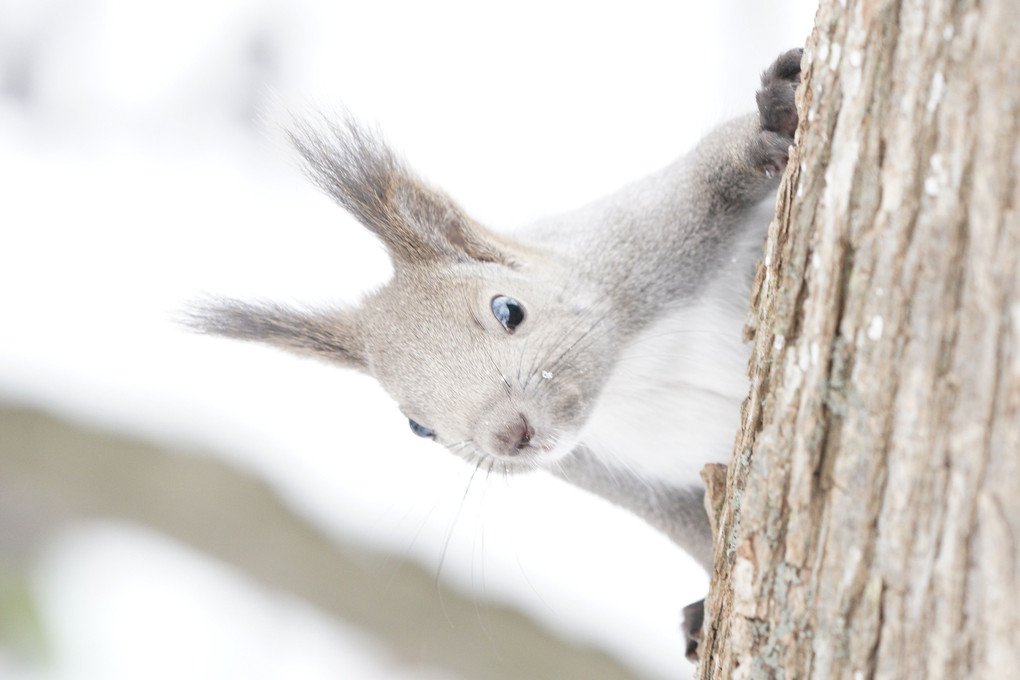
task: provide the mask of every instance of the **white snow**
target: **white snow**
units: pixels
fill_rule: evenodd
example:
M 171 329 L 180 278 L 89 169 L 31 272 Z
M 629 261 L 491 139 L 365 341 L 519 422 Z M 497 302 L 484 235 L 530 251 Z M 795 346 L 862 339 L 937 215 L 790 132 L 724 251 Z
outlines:
M 841 45 L 837 43 L 831 43 L 830 48 L 828 64 L 830 68 L 834 71 L 838 69 L 841 56 Z
M 944 96 L 947 83 L 944 74 L 940 71 L 936 71 L 933 77 L 928 99 L 926 107 L 929 114 L 933 113 L 941 102 Z
M 797 364 L 801 371 L 806 372 L 811 368 L 811 354 L 808 345 L 802 343 L 798 345 L 797 360 Z
M 942 155 L 938 153 L 933 153 L 929 162 L 931 173 L 924 179 L 924 189 L 926 194 L 933 197 L 939 195 L 940 187 L 948 183 L 948 174 L 943 163 Z
M 867 331 L 867 335 L 870 340 L 875 341 L 881 339 L 883 333 L 884 323 L 883 317 L 879 315 L 875 315 L 870 320 Z

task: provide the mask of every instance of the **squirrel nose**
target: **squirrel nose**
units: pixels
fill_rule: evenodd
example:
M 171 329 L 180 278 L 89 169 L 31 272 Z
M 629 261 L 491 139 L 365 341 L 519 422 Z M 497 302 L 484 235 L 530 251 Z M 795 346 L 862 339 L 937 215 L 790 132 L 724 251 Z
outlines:
M 528 422 L 523 414 L 518 413 L 516 419 L 500 432 L 496 437 L 504 454 L 510 456 L 515 456 L 529 446 L 531 440 L 534 435 L 534 429 Z

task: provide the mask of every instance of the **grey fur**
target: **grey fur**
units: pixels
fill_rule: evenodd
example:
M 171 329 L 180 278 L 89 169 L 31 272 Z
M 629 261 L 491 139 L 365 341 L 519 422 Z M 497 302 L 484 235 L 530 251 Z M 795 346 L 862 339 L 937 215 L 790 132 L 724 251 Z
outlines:
M 574 213 L 540 221 L 511 238 L 492 233 L 474 222 L 448 197 L 417 179 L 379 138 L 349 119 L 297 127 L 291 135 L 312 179 L 383 241 L 394 262 L 394 278 L 355 309 L 315 313 L 230 301 L 197 306 L 188 322 L 203 332 L 262 342 L 359 369 L 377 378 L 408 417 L 435 432 L 436 440 L 475 464 L 511 471 L 543 468 L 638 514 L 710 567 L 711 541 L 697 470 L 706 461 L 728 461 L 745 383 L 746 348 L 739 343 L 751 276 L 769 218 L 759 208 L 771 200 L 797 123 L 792 97 L 799 74 L 799 51 L 792 51 L 764 73 L 758 113 L 726 123 L 705 137 L 690 154 L 660 171 Z M 511 334 L 495 319 L 488 306 L 496 295 L 509 295 L 525 305 L 525 321 Z
M 332 311 L 299 311 L 272 303 L 256 305 L 244 301 L 222 300 L 192 306 L 183 316 L 182 322 L 200 332 L 243 340 L 257 341 L 275 345 L 295 353 L 324 359 L 350 367 L 366 370 L 367 358 L 361 343 L 356 312 Z
M 597 495 L 608 499 L 639 516 L 666 534 L 672 541 L 681 546 L 706 569 L 710 569 L 712 558 L 712 540 L 704 508 L 704 489 L 699 487 L 672 488 L 609 469 L 582 446 L 556 469 L 558 476 Z

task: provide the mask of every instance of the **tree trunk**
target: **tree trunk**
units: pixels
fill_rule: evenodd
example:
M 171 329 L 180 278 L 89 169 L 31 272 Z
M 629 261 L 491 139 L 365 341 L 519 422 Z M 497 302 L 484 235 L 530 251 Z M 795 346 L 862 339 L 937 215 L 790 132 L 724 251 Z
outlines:
M 701 644 L 700 678 L 941 679 L 1020 677 L 1020 223 L 1016 207 L 1020 196 L 1020 4 L 1015 0 L 823 0 L 805 56 L 805 81 L 799 94 L 801 125 L 754 292 L 752 383 L 716 536 L 716 567 Z

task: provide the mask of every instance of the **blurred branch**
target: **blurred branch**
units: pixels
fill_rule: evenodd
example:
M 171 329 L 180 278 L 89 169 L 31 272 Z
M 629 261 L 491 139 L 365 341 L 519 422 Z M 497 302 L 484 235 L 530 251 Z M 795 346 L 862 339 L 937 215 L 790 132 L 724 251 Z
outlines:
M 635 677 L 608 656 L 558 640 L 515 611 L 486 603 L 483 626 L 476 601 L 442 589 L 423 569 L 395 558 L 338 543 L 286 507 L 267 484 L 207 456 L 174 454 L 144 443 L 86 430 L 36 411 L 0 406 L 0 552 L 24 554 L 66 523 L 84 518 L 111 518 L 144 524 L 246 573 L 266 587 L 290 593 L 376 636 L 403 662 L 411 666 L 440 669 L 464 678 L 551 680 L 572 677 L 597 680 Z

